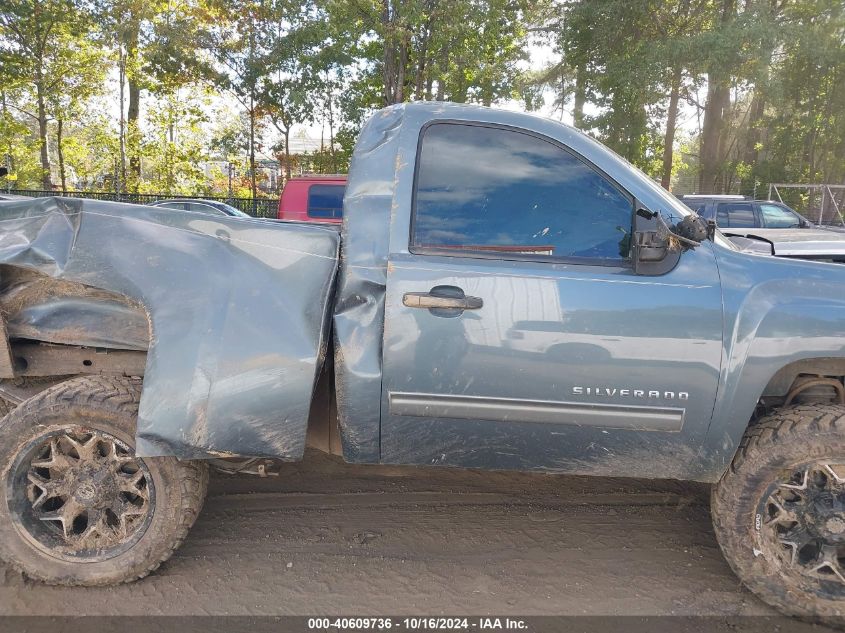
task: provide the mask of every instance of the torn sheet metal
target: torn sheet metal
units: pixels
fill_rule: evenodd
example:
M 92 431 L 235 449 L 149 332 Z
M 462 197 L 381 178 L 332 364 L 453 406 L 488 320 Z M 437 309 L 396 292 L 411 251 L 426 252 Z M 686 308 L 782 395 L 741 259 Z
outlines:
M 0 264 L 0 310 L 5 318 L 9 337 L 13 339 L 29 339 L 58 344 L 112 349 L 147 351 L 150 336 L 148 318 L 142 305 L 126 297 L 82 284 L 56 279 L 32 270 Z
M 361 130 L 354 152 L 344 202 L 342 269 L 339 278 L 334 318 L 335 358 L 335 383 L 344 459 L 350 462 L 378 462 L 379 458 L 384 307 L 389 246 L 389 229 L 394 210 L 395 162 L 404 110 L 402 105 L 378 111 Z
M 58 280 L 82 284 L 126 297 L 125 307 L 137 303 L 149 317 L 149 349 L 139 415 L 137 453 L 142 456 L 174 455 L 192 459 L 235 454 L 294 459 L 302 457 L 312 391 L 325 352 L 328 315 L 338 258 L 339 235 L 332 228 L 198 214 L 137 205 L 59 198 L 0 202 L 0 263 L 37 272 Z M 40 324 L 55 334 L 66 330 L 73 307 L 54 297 L 20 312 L 14 325 L 19 335 Z M 113 301 L 81 318 L 123 319 L 131 331 L 125 338 L 138 342 L 137 323 Z

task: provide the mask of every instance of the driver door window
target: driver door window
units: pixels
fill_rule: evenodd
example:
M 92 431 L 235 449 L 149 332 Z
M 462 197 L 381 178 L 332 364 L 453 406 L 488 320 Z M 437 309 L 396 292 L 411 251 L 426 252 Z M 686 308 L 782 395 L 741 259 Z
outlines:
M 429 126 L 423 133 L 417 174 L 414 221 L 411 252 L 469 256 L 497 256 L 503 259 L 552 258 L 617 264 L 629 257 L 634 200 L 594 168 L 557 144 L 531 134 L 508 129 L 475 125 L 444 123 Z

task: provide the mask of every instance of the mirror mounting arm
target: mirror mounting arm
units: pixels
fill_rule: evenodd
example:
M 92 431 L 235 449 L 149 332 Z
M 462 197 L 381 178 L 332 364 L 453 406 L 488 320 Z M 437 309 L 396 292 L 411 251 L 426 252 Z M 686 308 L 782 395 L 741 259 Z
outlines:
M 639 230 L 634 232 L 633 251 L 634 270 L 636 274 L 653 275 L 664 274 L 675 267 L 683 250 L 697 247 L 704 240 L 712 236 L 716 226 L 704 221 L 698 214 L 692 213 L 673 226 L 669 225 L 659 213 L 640 207 L 636 210 L 637 217 L 648 222 L 653 227 L 648 230 Z

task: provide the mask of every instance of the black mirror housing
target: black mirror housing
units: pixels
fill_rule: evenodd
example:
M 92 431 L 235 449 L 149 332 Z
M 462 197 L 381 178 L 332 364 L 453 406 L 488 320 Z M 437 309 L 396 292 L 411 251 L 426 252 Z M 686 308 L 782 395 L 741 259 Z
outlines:
M 688 240 L 700 243 L 707 239 L 709 235 L 708 222 L 695 213 L 692 213 L 684 218 L 673 227 L 673 232 L 679 236 Z
M 680 259 L 682 249 L 671 243 L 671 235 L 666 230 L 657 230 L 653 231 L 635 231 L 632 251 L 635 273 L 643 275 L 661 275 L 673 269 Z

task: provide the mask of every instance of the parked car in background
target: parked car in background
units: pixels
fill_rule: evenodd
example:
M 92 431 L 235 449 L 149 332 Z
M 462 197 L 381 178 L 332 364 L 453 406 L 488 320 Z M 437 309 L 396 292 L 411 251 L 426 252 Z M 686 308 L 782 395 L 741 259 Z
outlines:
M 770 200 L 756 200 L 740 195 L 684 195 L 679 197 L 686 205 L 707 220 L 715 220 L 722 232 L 741 250 L 751 253 L 838 263 L 845 263 L 845 232 L 842 227 L 817 225 L 783 203 Z
M 311 222 L 340 224 L 342 220 L 343 210 L 343 197 L 345 192 L 347 175 L 308 175 L 292 178 L 286 183 L 279 202 L 278 219 Z
M 252 217 L 242 211 L 232 206 L 222 202 L 209 200 L 195 199 L 172 199 L 158 201 L 148 204 L 151 206 L 176 210 L 206 213 L 214 215 L 223 215 L 237 217 Z
M 720 228 L 770 228 L 777 229 L 800 228 L 810 228 L 814 226 L 812 222 L 783 203 L 769 200 L 754 200 L 746 196 L 736 195 L 684 195 L 679 198 L 689 207 L 707 220 L 714 219 Z

